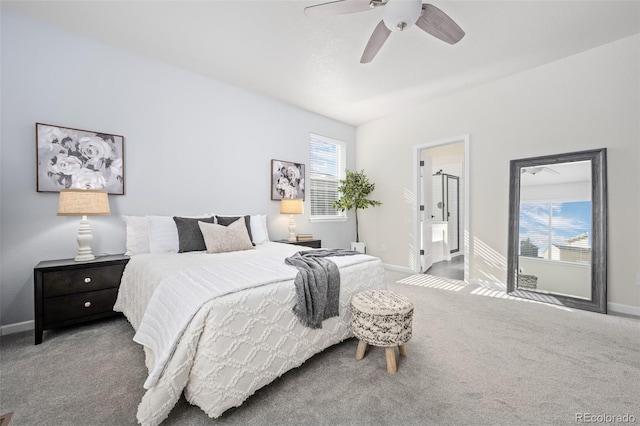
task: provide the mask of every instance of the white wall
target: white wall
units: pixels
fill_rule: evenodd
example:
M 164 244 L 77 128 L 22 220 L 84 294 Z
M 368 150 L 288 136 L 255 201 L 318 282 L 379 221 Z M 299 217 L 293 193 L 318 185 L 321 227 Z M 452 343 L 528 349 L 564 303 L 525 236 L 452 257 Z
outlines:
M 581 298 L 590 300 L 591 296 L 591 266 L 588 264 L 584 264 L 573 262 L 562 262 L 539 259 L 523 256 L 519 256 L 519 270 L 525 274 L 537 276 L 537 290 L 558 295 L 563 295 Z
M 640 199 L 637 187 L 640 183 L 640 36 L 636 35 L 513 76 L 360 126 L 357 130 L 357 167 L 365 169 L 376 186 L 375 197 L 384 204 L 362 214 L 361 233 L 370 253 L 381 257 L 385 263 L 408 267 L 413 263 L 413 211 L 415 203 L 412 178 L 413 168 L 413 146 L 470 133 L 470 278 L 506 284 L 506 265 L 508 218 L 509 160 L 606 147 L 608 151 L 608 198 L 609 206 L 608 301 L 621 305 L 640 307 L 640 286 L 634 284 L 639 270 Z M 387 249 L 383 254 L 380 248 L 383 243 Z
M 33 267 L 41 260 L 73 257 L 77 249 L 75 238 L 80 218 L 56 217 L 57 194 L 36 192 L 35 122 L 108 132 L 125 136 L 125 196 L 110 196 L 112 216 L 91 218 L 94 253 L 124 253 L 124 224 L 118 215 L 226 213 L 265 213 L 269 215 L 269 228 L 272 239 L 287 238 L 288 218 L 280 215 L 278 202 L 270 200 L 270 159 L 279 159 L 309 164 L 308 144 L 310 132 L 345 141 L 347 146 L 347 167 L 354 169 L 355 128 L 180 69 L 50 27 L 3 10 L 1 20 L 2 65 L 1 134 L 0 262 L 1 302 L 0 324 L 5 325 L 33 319 Z M 325 247 L 348 247 L 355 230 L 354 221 L 310 224 L 306 215 L 296 219 L 298 232 L 309 233 L 322 239 Z
M 553 202 L 557 201 L 564 202 L 591 201 L 591 181 L 585 182 L 557 183 L 556 184 L 528 186 L 521 186 L 520 192 L 521 202 Z

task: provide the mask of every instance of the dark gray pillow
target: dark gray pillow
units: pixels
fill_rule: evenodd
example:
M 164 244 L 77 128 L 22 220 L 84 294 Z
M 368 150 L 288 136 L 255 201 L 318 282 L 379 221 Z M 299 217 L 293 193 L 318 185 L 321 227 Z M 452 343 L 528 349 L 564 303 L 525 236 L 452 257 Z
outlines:
M 225 226 L 227 226 L 234 222 L 240 218 L 240 216 L 233 217 L 225 216 L 220 216 L 216 215 L 217 220 L 218 224 Z M 245 223 L 249 236 L 250 240 L 255 247 L 255 243 L 253 243 L 253 237 L 251 231 L 250 220 L 251 216 L 250 215 L 246 215 L 242 217 L 244 217 Z
M 215 222 L 214 216 L 206 218 L 195 218 L 173 217 L 177 228 L 179 240 L 179 253 L 195 251 L 203 251 L 207 249 L 205 243 L 202 233 L 198 224 L 198 221 L 213 223 Z

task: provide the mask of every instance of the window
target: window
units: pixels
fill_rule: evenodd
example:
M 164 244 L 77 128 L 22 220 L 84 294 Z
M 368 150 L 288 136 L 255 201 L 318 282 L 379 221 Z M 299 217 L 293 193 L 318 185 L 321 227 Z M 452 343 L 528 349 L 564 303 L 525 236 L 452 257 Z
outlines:
M 520 208 L 520 256 L 537 258 L 556 261 L 583 263 L 591 263 L 591 201 L 581 201 L 579 202 L 522 202 Z
M 314 221 L 345 220 L 346 216 L 345 212 L 339 212 L 332 208 L 331 204 L 339 198 L 338 192 L 339 182 L 345 176 L 345 146 L 344 142 L 310 133 L 310 204 L 311 208 L 310 219 Z

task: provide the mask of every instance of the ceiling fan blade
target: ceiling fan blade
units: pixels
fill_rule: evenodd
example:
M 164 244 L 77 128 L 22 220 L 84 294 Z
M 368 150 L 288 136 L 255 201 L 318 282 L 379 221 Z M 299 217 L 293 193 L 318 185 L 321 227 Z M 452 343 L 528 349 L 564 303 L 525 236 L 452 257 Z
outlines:
M 368 63 L 372 61 L 389 36 L 391 32 L 386 26 L 383 21 L 381 21 L 376 27 L 369 40 L 366 46 L 361 59 L 360 63 Z
M 426 3 L 422 5 L 423 13 L 416 23 L 417 26 L 426 32 L 435 37 L 450 44 L 454 44 L 458 42 L 464 37 L 465 33 L 450 17 L 437 7 Z
M 306 16 L 315 17 L 321 17 L 353 13 L 370 10 L 370 0 L 339 0 L 307 7 L 303 10 Z

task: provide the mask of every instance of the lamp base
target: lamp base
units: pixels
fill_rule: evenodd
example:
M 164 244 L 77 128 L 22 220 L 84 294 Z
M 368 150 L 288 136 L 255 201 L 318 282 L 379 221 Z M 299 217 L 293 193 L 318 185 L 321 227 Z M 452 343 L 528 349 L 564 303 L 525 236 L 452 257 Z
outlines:
M 78 254 L 73 260 L 79 262 L 86 261 L 94 260 L 96 256 L 91 253 L 88 254 L 84 254 L 82 255 Z
M 94 260 L 95 256 L 92 254 L 91 243 L 93 238 L 89 222 L 86 216 L 83 216 L 83 219 L 80 221 L 80 225 L 78 230 L 77 241 L 79 246 L 77 256 L 73 259 L 76 261 L 87 261 Z
M 289 233 L 288 240 L 289 242 L 293 242 L 297 241 L 296 234 L 296 228 L 295 221 L 293 215 L 294 214 L 291 214 L 289 220 Z

